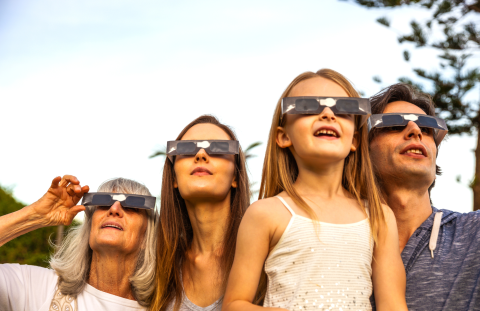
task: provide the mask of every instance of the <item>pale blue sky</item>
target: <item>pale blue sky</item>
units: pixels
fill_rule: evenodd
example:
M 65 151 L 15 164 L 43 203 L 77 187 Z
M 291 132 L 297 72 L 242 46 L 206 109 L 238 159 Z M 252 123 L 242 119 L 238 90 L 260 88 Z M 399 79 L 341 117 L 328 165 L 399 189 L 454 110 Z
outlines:
M 120 176 L 144 182 L 156 196 L 160 193 L 162 159 L 147 159 L 153 151 L 175 137 L 185 125 L 201 114 L 213 114 L 234 128 L 243 147 L 255 141 L 266 141 L 275 104 L 285 87 L 298 73 L 330 67 L 344 74 L 367 96 L 374 95 L 380 87 L 371 80 L 374 75 L 382 76 L 385 85 L 396 82 L 398 77 L 411 74 L 411 65 L 433 69 L 437 62 L 427 51 L 415 53 L 410 65 L 403 61 L 402 52 L 405 47 L 398 44 L 395 32 L 376 23 L 375 19 L 386 14 L 392 18 L 394 28 L 407 31 L 408 23 L 413 16 L 421 19 L 426 13 L 416 10 L 367 10 L 352 4 L 330 0 L 315 1 L 244 1 L 236 3 L 221 1 L 108 1 L 76 0 L 64 1 L 2 0 L 0 4 L 0 101 L 2 109 L 1 131 L 3 149 L 0 155 L 0 184 L 14 187 L 15 197 L 30 204 L 44 193 L 53 177 L 72 173 L 95 190 L 103 180 Z M 445 171 L 432 195 L 437 207 L 463 211 L 471 210 L 471 193 L 466 186 L 456 183 L 455 177 L 460 174 L 465 182 L 473 175 L 473 153 L 475 138 L 451 137 L 442 147 L 438 161 Z M 252 180 L 259 182 L 264 151 L 264 145 L 255 151 L 258 156 L 249 163 Z

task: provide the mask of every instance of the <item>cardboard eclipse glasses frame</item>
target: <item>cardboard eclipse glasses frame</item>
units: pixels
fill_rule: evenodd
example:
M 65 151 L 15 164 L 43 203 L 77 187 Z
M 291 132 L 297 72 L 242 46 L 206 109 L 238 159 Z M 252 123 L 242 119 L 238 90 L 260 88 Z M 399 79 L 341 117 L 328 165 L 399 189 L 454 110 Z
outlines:
M 421 114 L 403 113 L 388 113 L 384 114 L 374 114 L 369 118 L 368 123 L 368 128 L 369 132 L 374 128 L 380 128 L 401 126 L 405 126 L 411 121 L 417 124 L 417 126 L 422 127 L 430 128 L 434 130 L 434 139 L 436 144 L 439 145 L 446 135 L 448 130 L 445 120 L 440 118 L 428 115 Z
M 178 140 L 176 141 L 167 141 L 167 156 L 172 163 L 174 159 L 173 157 L 177 155 L 196 155 L 203 148 L 209 155 L 222 154 L 220 155 L 229 154 L 239 154 L 239 142 L 235 140 Z
M 371 106 L 368 98 L 344 97 L 325 97 L 304 96 L 300 97 L 286 97 L 282 99 L 282 115 L 287 114 L 307 114 L 311 115 L 315 114 L 319 114 L 327 107 L 331 109 L 334 114 L 345 114 L 360 115 L 361 117 L 360 127 L 364 125 L 371 113 Z
M 118 193 L 96 192 L 93 192 L 84 194 L 81 205 L 88 206 L 112 206 L 115 202 L 119 201 L 122 207 L 141 209 L 153 210 L 155 207 L 156 198 L 152 196 L 147 196 L 132 194 Z

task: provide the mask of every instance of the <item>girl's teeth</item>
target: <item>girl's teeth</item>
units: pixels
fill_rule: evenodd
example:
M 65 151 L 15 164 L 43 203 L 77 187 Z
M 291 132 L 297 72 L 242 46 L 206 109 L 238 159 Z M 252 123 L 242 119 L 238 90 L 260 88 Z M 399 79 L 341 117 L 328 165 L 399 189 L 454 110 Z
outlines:
M 316 132 L 315 131 L 315 136 L 317 136 L 321 134 L 325 134 L 335 136 L 333 137 L 337 137 L 337 135 L 334 131 L 330 130 L 327 130 L 323 129 L 324 130 L 320 130 Z

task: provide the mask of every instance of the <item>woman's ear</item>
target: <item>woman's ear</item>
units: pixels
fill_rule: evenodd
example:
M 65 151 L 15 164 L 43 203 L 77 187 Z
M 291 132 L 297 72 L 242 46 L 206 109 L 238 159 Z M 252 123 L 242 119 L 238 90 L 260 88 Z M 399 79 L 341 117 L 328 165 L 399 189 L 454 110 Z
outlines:
M 355 131 L 352 142 L 351 148 L 351 152 L 355 152 L 357 149 L 359 145 L 360 141 L 359 136 L 360 138 L 360 134 L 359 131 Z
M 176 175 L 174 167 L 174 165 L 172 165 L 173 177 L 174 180 L 173 184 L 174 188 L 178 188 L 178 184 L 176 179 Z
M 278 126 L 277 128 L 276 137 L 276 141 L 277 145 L 281 148 L 287 148 L 293 145 L 288 135 L 283 127 Z
M 236 188 L 237 188 L 238 184 L 237 185 L 237 180 L 236 175 L 235 175 L 232 181 L 231 187 Z

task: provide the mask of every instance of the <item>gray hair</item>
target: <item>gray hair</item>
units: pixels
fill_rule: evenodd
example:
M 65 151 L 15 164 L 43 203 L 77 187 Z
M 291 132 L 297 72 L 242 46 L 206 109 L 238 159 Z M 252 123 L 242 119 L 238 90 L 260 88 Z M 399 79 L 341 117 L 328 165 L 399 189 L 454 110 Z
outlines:
M 49 262 L 52 269 L 54 269 L 59 277 L 59 281 L 58 288 L 62 294 L 67 295 L 76 296 L 82 292 L 87 282 L 89 274 L 93 252 L 89 245 L 89 240 L 92 221 L 92 216 L 96 208 L 94 207 L 86 207 L 84 222 L 70 230 L 61 245 L 51 257 Z M 140 305 L 148 307 L 151 300 L 154 288 L 156 260 L 156 251 L 155 232 L 158 215 L 157 211 L 147 211 L 148 216 L 148 220 L 146 232 L 137 261 L 135 270 L 133 274 L 129 279 L 131 286 L 133 295 Z M 148 189 L 143 185 L 135 181 L 123 178 L 116 178 L 107 181 L 100 185 L 97 192 L 113 192 L 143 195 L 151 195 Z

